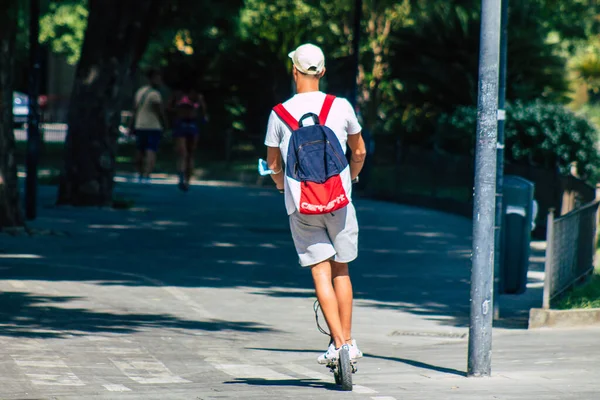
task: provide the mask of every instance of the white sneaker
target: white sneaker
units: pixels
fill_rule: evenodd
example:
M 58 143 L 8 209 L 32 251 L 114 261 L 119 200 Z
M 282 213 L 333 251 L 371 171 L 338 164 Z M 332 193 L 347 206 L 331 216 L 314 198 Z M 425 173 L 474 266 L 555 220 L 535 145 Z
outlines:
M 355 360 L 363 357 L 363 353 L 360 350 L 357 345 L 356 340 L 353 339 L 349 345 L 349 352 L 350 358 L 351 360 Z
M 328 349 L 325 353 L 320 356 L 319 356 L 317 360 L 319 364 L 325 365 L 336 362 L 339 356 L 339 350 L 341 349 L 336 349 L 334 343 L 331 343 Z

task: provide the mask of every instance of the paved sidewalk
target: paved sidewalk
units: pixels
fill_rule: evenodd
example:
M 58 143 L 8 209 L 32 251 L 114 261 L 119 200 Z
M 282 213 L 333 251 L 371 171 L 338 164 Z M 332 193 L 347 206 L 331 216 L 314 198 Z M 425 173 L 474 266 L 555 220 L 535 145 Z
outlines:
M 132 210 L 102 210 L 52 206 L 55 188 L 42 188 L 39 219 L 32 223 L 36 236 L 0 236 L 0 399 L 205 399 L 228 398 L 261 399 L 465 399 L 592 399 L 598 398 L 598 329 L 525 331 L 528 307 L 541 305 L 543 251 L 535 251 L 527 295 L 501 297 L 504 317 L 494 330 L 493 379 L 465 379 L 469 293 L 471 220 L 425 209 L 364 200 L 356 200 L 361 227 L 361 258 L 351 266 L 356 297 L 355 336 L 366 354 L 355 377 L 354 393 L 338 392 L 327 369 L 316 364 L 316 356 L 325 349 L 328 340 L 316 331 L 312 309 L 314 297 L 309 273 L 297 266 L 281 196 L 268 189 L 204 184 L 182 194 L 171 184 L 140 185 L 121 182 L 116 190 L 136 202 Z

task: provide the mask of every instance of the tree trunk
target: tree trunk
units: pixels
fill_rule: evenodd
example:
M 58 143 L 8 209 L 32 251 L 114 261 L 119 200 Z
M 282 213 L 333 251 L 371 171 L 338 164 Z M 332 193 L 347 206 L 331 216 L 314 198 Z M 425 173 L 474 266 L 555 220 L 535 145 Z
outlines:
M 81 206 L 108 206 L 112 204 L 112 197 L 120 113 L 123 108 L 126 95 L 126 83 L 131 79 L 135 68 L 146 47 L 153 26 L 160 9 L 161 0 L 90 0 L 88 23 L 80 60 L 78 65 L 69 109 L 68 122 L 69 129 L 65 146 L 65 163 L 58 195 L 58 204 L 69 204 Z
M 20 207 L 16 159 L 15 154 L 16 150 L 13 129 L 13 114 L 12 110 L 13 96 L 13 80 L 15 45 L 17 26 L 17 0 L 5 0 L 0 3 L 0 229 L 5 228 L 24 226 L 24 221 Z

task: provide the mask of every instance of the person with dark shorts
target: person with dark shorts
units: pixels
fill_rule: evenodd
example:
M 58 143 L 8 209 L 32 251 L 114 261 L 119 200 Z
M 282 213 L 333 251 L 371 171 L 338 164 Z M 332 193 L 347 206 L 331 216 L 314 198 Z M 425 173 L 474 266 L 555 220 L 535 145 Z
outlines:
M 134 133 L 136 137 L 137 145 L 137 158 L 136 162 L 139 182 L 149 182 L 149 177 L 154 168 L 156 160 L 156 156 L 163 131 L 166 126 L 166 118 L 161 94 L 159 89 L 162 84 L 162 78 L 159 70 L 150 70 L 147 75 L 149 84 L 142 87 L 135 93 L 135 101 L 133 121 L 134 121 Z
M 173 135 L 177 157 L 177 168 L 179 180 L 178 186 L 180 190 L 185 191 L 189 190 L 190 181 L 192 177 L 194 169 L 194 156 L 198 144 L 200 132 L 199 121 L 206 121 L 206 104 L 202 95 L 193 90 L 186 92 L 181 91 L 175 93 L 170 102 L 170 108 L 174 116 L 173 127 Z

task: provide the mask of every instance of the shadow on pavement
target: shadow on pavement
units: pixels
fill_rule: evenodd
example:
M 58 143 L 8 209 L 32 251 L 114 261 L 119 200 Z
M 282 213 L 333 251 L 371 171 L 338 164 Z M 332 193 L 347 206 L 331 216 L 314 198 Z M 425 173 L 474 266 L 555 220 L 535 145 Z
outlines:
M 403 363 L 417 368 L 425 369 L 439 372 L 447 374 L 456 375 L 464 377 L 468 376 L 466 372 L 450 368 L 442 367 L 422 362 L 419 361 L 401 358 L 380 356 L 369 354 L 365 354 L 365 358 L 373 358 L 377 359 Z
M 365 354 L 364 357 L 390 361 L 403 363 L 414 367 L 431 370 L 443 373 L 467 377 L 466 372 L 457 370 L 455 369 L 437 366 L 414 360 L 394 357 L 387 357 L 370 354 Z M 321 353 L 323 351 L 302 349 L 290 349 L 268 348 L 247 348 L 248 350 L 252 350 L 274 352 L 304 353 Z
M 320 380 L 312 379 L 284 379 L 276 380 L 278 379 L 271 380 L 256 378 L 239 378 L 234 381 L 228 381 L 223 383 L 228 384 L 243 384 L 257 386 L 282 386 L 307 387 L 325 389 L 335 391 L 341 391 L 340 387 L 334 384 L 335 383 L 324 382 Z
M 251 322 L 234 322 L 219 320 L 197 321 L 180 319 L 167 314 L 121 314 L 105 312 L 95 312 L 80 308 L 57 307 L 57 304 L 65 304 L 82 299 L 78 297 L 54 296 L 42 296 L 19 292 L 2 292 L 0 296 L 0 336 L 24 337 L 33 338 L 61 338 L 92 333 L 104 333 L 125 334 L 134 332 L 145 328 L 159 328 L 189 330 L 215 331 L 267 332 L 272 330 L 264 325 Z
M 0 280 L 84 281 L 100 285 L 193 287 L 198 288 L 249 288 L 256 294 L 278 299 L 314 297 L 310 272 L 298 266 L 282 200 L 268 189 L 196 186 L 188 193 L 179 193 L 175 186 L 157 185 L 143 187 L 126 183 L 119 189 L 137 199 L 135 207 L 129 210 L 106 210 L 66 207 L 46 208 L 37 222 L 39 226 L 66 232 L 69 236 L 11 237 L 4 248 L 0 247 Z M 467 327 L 469 313 L 471 221 L 462 217 L 424 209 L 359 199 L 356 204 L 361 231 L 359 257 L 350 267 L 358 307 L 393 310 L 415 314 L 444 326 Z M 524 318 L 531 304 L 524 304 L 521 296 L 506 302 L 505 318 Z M 217 321 L 199 325 L 197 329 L 222 329 Z M 131 327 L 153 323 L 131 317 Z M 181 325 L 187 322 L 166 319 L 161 324 Z M 505 327 L 522 328 L 523 324 L 510 322 Z M 232 329 L 262 329 L 258 327 L 232 326 Z M 54 202 L 54 191 L 45 197 Z M 532 296 L 536 299 L 541 289 L 537 288 Z M 113 318 L 117 327 L 118 318 Z
M 324 352 L 321 350 L 296 349 L 289 349 L 271 348 L 249 347 L 245 348 L 248 350 L 264 351 L 273 352 L 295 353 L 311 353 L 320 354 Z

